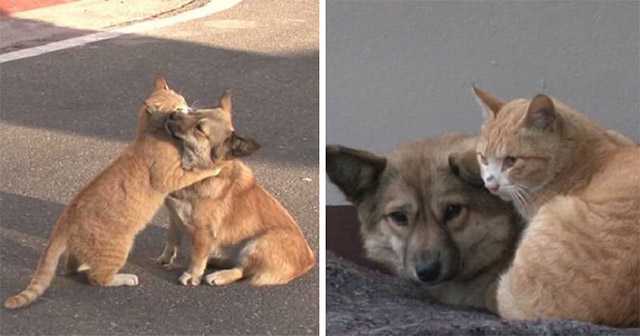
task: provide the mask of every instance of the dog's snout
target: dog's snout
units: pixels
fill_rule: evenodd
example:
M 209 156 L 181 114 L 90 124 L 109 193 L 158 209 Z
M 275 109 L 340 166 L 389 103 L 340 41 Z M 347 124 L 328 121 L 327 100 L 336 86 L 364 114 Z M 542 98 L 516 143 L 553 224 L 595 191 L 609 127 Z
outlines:
M 418 265 L 416 268 L 416 273 L 419 279 L 424 282 L 431 282 L 435 280 L 439 277 L 441 270 L 441 265 L 440 261 L 436 261 L 431 263 L 422 265 Z

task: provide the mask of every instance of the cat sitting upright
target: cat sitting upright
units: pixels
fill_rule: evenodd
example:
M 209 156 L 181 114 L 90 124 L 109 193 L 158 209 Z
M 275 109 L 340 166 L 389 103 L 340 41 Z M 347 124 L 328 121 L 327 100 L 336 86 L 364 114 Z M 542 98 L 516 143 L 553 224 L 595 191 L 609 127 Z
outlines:
M 498 309 L 501 316 L 510 319 L 572 319 L 617 326 L 638 326 L 640 322 L 640 147 L 622 136 L 606 130 L 564 104 L 545 95 L 538 95 L 531 100 L 517 99 L 506 103 L 479 89 L 474 89 L 485 112 L 485 118 L 477 148 L 477 153 L 485 186 L 491 192 L 505 199 L 512 200 L 519 211 L 529 222 L 519 245 L 512 265 L 501 278 L 497 293 Z
M 7 299 L 4 304 L 5 308 L 14 309 L 29 305 L 47 289 L 54 276 L 59 258 L 65 252 L 67 272 L 86 271 L 90 283 L 101 286 L 138 286 L 138 277 L 134 274 L 117 273 L 125 263 L 136 234 L 143 229 L 162 204 L 169 193 L 216 174 L 213 170 L 199 169 L 188 171 L 182 168 L 180 151 L 175 141 L 164 130 L 164 120 L 170 112 L 180 111 L 187 112 L 189 108 L 183 97 L 171 90 L 163 78 L 157 78 L 153 92 L 140 109 L 136 140 L 108 167 L 76 195 L 63 211 L 56 223 L 31 281 L 25 290 Z

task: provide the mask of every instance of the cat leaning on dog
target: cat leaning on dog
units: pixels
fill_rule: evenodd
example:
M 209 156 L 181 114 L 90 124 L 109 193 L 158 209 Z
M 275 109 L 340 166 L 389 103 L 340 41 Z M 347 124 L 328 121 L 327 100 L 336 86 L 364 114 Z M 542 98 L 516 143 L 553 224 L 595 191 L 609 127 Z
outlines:
M 640 326 L 640 147 L 612 132 L 604 129 L 556 99 L 541 94 L 530 100 L 520 99 L 504 102 L 483 90 L 474 89 L 485 113 L 485 118 L 477 148 L 478 158 L 485 186 L 493 193 L 505 199 L 512 200 L 521 214 L 528 219 L 528 225 L 518 246 L 512 265 L 501 278 L 497 293 L 498 309 L 501 316 L 510 319 L 573 319 L 614 326 Z
M 381 263 L 400 276 L 424 284 L 426 293 L 443 303 L 484 308 L 496 312 L 495 291 L 497 278 L 510 263 L 521 228 L 521 220 L 510 204 L 492 195 L 484 189 L 475 155 L 476 137 L 449 134 L 444 136 L 402 145 L 386 157 L 342 146 L 327 146 L 327 175 L 357 209 L 360 222 L 360 234 L 368 258 Z
M 200 110 L 187 114 L 173 114 L 167 122 L 168 130 L 183 143 L 183 167 L 191 169 L 213 165 L 216 175 L 170 195 L 166 203 L 170 211 L 171 219 L 166 245 L 158 262 L 170 268 L 177 255 L 182 231 L 187 231 L 192 242 L 190 267 L 179 278 L 180 284 L 194 286 L 199 285 L 208 262 L 219 269 L 205 276 L 205 281 L 211 285 L 225 285 L 246 277 L 253 286 L 284 284 L 308 271 L 315 263 L 314 255 L 295 220 L 277 200 L 257 183 L 251 169 L 237 159 L 250 154 L 260 147 L 255 141 L 240 136 L 235 132 L 232 122 L 231 94 L 227 91 L 220 99 L 220 106 L 214 109 Z
M 134 274 L 117 273 L 125 263 L 137 233 L 143 229 L 163 203 L 168 194 L 214 174 L 213 170 L 204 167 L 186 171 L 181 164 L 181 156 L 175 140 L 168 135 L 164 128 L 164 118 L 172 111 L 185 111 L 189 109 L 183 97 L 171 90 L 163 78 L 156 78 L 153 92 L 145 101 L 138 113 L 138 128 L 135 141 L 126 148 L 123 153 L 76 195 L 63 211 L 53 228 L 49 240 L 30 283 L 25 290 L 5 300 L 4 307 L 11 309 L 19 308 L 30 304 L 47 289 L 54 276 L 58 261 L 64 252 L 68 272 L 86 271 L 90 284 L 102 286 L 138 286 L 138 277 Z

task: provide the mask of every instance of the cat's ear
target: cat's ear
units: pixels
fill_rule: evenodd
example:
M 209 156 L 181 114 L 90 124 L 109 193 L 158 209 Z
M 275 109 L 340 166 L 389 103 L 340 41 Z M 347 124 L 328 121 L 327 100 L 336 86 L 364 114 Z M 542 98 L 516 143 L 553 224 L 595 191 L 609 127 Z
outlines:
M 157 75 L 154 82 L 154 91 L 165 90 L 169 90 L 169 87 L 165 78 L 161 75 Z
M 539 94 L 532 99 L 530 103 L 527 111 L 522 121 L 522 125 L 527 128 L 532 128 L 542 130 L 547 130 L 552 129 L 557 117 L 555 107 L 551 98 L 543 94 Z
M 475 86 L 473 86 L 472 89 L 478 103 L 481 107 L 483 111 L 483 115 L 485 120 L 491 119 L 495 118 L 500 110 L 504 106 L 504 102 L 489 93 L 485 91 L 481 90 Z
M 331 145 L 326 147 L 326 172 L 330 179 L 343 193 L 349 201 L 356 204 L 361 201 L 366 192 L 372 190 L 378 185 L 379 179 L 386 166 L 387 162 L 386 158 L 372 154 L 368 152 L 337 145 Z
M 226 89 L 224 93 L 219 99 L 219 105 L 220 107 L 225 113 L 230 114 L 232 113 L 232 93 L 231 89 Z
M 452 173 L 467 183 L 475 187 L 484 187 L 484 182 L 481 176 L 481 173 L 477 158 L 475 149 L 473 150 L 469 150 L 462 152 L 451 153 L 448 158 L 449 167 Z

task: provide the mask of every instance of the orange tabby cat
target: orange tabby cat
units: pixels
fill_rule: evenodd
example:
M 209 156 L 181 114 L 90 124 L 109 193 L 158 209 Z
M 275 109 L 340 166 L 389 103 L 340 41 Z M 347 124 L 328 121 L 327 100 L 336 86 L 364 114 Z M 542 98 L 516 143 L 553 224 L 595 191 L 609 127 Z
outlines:
M 136 234 L 145 227 L 169 193 L 185 187 L 214 174 L 213 170 L 202 170 L 186 171 L 182 169 L 180 152 L 172 139 L 164 129 L 164 117 L 170 112 L 182 110 L 187 111 L 188 107 L 183 97 L 168 88 L 165 79 L 157 78 L 153 92 L 139 111 L 139 124 L 136 138 L 114 162 L 78 193 L 64 210 L 53 228 L 48 244 L 40 260 L 32 280 L 24 291 L 7 299 L 4 304 L 6 308 L 13 309 L 25 306 L 31 303 L 47 289 L 55 274 L 55 270 L 60 256 L 66 252 L 67 270 L 71 272 L 86 270 L 90 283 L 102 286 L 133 286 L 138 284 L 138 277 L 133 274 L 117 273 L 125 263 Z
M 503 198 L 513 200 L 521 214 L 530 221 L 517 250 L 512 266 L 501 278 L 497 296 L 499 313 L 502 317 L 512 319 L 536 319 L 540 318 L 573 319 L 616 326 L 638 326 L 640 322 L 640 146 L 632 144 L 602 128 L 567 106 L 545 95 L 539 95 L 531 100 L 518 99 L 505 103 L 485 92 L 474 89 L 486 112 L 477 151 L 486 188 Z

